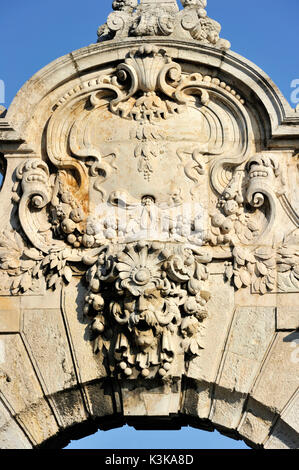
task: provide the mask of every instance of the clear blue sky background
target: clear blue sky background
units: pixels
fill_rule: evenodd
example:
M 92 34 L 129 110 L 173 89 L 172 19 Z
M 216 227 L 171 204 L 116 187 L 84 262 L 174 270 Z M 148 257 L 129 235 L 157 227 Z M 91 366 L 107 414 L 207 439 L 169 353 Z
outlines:
M 4 105 L 8 107 L 18 90 L 33 74 L 53 60 L 72 51 L 96 42 L 96 32 L 99 25 L 104 23 L 111 10 L 112 0 L 44 0 L 20 0 L 6 1 L 2 0 L 0 12 L 0 78 L 5 84 L 5 100 Z M 223 0 L 208 0 L 208 15 L 222 23 L 222 37 L 231 40 L 232 50 L 244 56 L 255 63 L 267 73 L 281 90 L 285 97 L 290 101 L 292 80 L 299 79 L 298 27 L 299 11 L 299 0 L 293 0 Z M 228 449 L 247 448 L 244 443 L 226 438 L 216 432 L 210 433 L 189 428 L 178 431 L 137 431 L 127 426 L 121 429 L 100 432 L 76 442 L 72 442 L 67 448 L 95 449 L 106 448 L 132 448 L 205 449 L 224 448 Z

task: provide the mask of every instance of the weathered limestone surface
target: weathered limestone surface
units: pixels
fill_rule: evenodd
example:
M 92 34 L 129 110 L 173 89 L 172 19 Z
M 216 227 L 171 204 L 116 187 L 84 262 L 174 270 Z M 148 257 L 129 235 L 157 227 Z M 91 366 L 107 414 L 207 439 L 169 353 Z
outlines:
M 221 25 L 206 15 L 207 0 L 185 0 L 180 11 L 175 0 L 114 0 L 112 13 L 98 31 L 98 43 L 68 54 L 45 67 L 23 86 L 5 115 L 0 118 L 0 155 L 6 170 L 0 200 L 0 448 L 62 447 L 74 438 L 127 423 L 138 428 L 179 428 L 185 425 L 219 431 L 237 439 L 243 439 L 253 448 L 298 448 L 299 318 L 299 207 L 298 182 L 299 117 L 266 74 L 249 61 L 229 50 L 229 42 L 219 37 Z

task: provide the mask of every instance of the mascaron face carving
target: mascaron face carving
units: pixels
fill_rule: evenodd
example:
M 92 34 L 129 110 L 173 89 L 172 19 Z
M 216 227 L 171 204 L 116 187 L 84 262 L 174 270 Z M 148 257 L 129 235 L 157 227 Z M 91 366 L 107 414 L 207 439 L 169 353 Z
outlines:
M 108 73 L 94 73 L 89 79 L 65 93 L 55 105 L 46 130 L 47 155 L 56 171 L 50 173 L 47 164 L 36 159 L 29 159 L 17 168 L 13 199 L 18 206 L 21 228 L 18 237 L 6 231 L 0 235 L 0 261 L 2 290 L 17 295 L 38 289 L 39 282 L 45 277 L 48 288 L 57 288 L 62 284 L 69 284 L 74 272 L 86 275 L 86 295 L 84 312 L 90 323 L 95 353 L 100 352 L 110 374 L 124 374 L 129 378 L 180 377 L 204 347 L 204 333 L 209 321 L 209 268 L 213 260 L 226 260 L 225 278 L 237 288 L 250 286 L 256 292 L 263 294 L 276 288 L 285 289 L 296 288 L 298 265 L 295 251 L 291 265 L 284 246 L 258 247 L 260 240 L 271 232 L 278 199 L 288 208 L 283 171 L 275 155 L 269 152 L 255 153 L 251 123 L 244 100 L 231 86 L 216 76 L 188 72 L 164 50 L 152 45 L 146 45 L 129 53 L 127 57 Z
M 141 242 L 123 247 L 103 249 L 96 264 L 88 272 L 90 291 L 86 298 L 85 314 L 92 319 L 92 328 L 95 334 L 95 350 L 101 351 L 106 357 L 110 368 L 117 373 L 123 373 L 129 377 L 136 377 L 140 374 L 144 377 L 152 377 L 158 374 L 162 377 L 179 376 L 185 371 L 185 364 L 190 358 L 198 356 L 202 347 L 203 323 L 208 314 L 206 304 L 211 296 L 208 290 L 208 270 L 200 261 L 200 256 L 196 256 L 191 250 L 177 247 L 168 247 L 159 243 Z

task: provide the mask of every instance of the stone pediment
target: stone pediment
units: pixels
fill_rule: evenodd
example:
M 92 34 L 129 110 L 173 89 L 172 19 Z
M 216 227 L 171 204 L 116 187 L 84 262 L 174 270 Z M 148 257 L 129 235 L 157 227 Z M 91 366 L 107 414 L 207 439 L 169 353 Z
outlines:
M 299 304 L 298 211 L 298 151 L 299 119 L 267 76 L 253 64 L 230 50 L 228 42 L 219 38 L 220 24 L 207 17 L 205 1 L 191 0 L 180 11 L 175 1 L 152 2 L 116 1 L 106 24 L 98 29 L 99 42 L 57 60 L 36 74 L 20 91 L 5 116 L 0 119 L 0 149 L 7 160 L 7 169 L 1 194 L 3 215 L 0 238 L 0 328 L 6 350 L 15 349 L 24 363 L 24 371 L 14 366 L 10 357 L 4 362 L 4 376 L 21 380 L 34 390 L 33 399 L 21 399 L 22 389 L 12 391 L 8 380 L 0 390 L 18 428 L 14 439 L 20 444 L 26 434 L 29 445 L 37 446 L 77 424 L 101 417 L 104 423 L 118 414 L 138 427 L 140 417 L 166 417 L 175 423 L 179 416 L 242 437 L 252 446 L 298 446 L 298 431 L 293 421 L 297 402 L 298 366 L 296 348 Z M 273 394 L 265 393 L 276 367 L 279 371 Z M 43 423 L 43 431 L 27 430 L 30 418 Z

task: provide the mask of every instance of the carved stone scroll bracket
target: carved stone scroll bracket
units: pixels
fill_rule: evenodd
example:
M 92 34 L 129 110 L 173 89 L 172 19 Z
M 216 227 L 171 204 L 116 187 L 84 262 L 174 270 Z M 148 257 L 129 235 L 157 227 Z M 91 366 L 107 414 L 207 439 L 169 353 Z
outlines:
M 45 209 L 51 200 L 52 192 L 48 167 L 44 162 L 38 159 L 28 159 L 17 168 L 16 173 L 16 177 L 21 183 L 21 188 L 22 194 L 20 198 L 18 210 L 19 218 L 22 228 L 34 247 L 43 252 L 48 253 L 50 248 L 55 250 L 55 245 L 58 250 L 61 244 L 53 242 L 51 234 L 51 226 L 48 221 L 47 213 Z
M 252 207 L 257 208 L 264 206 L 267 199 L 269 206 L 267 212 L 268 220 L 267 231 L 263 233 L 263 237 L 266 237 L 269 232 L 271 231 L 277 215 L 277 208 L 278 196 L 281 196 L 284 192 L 285 180 L 279 164 L 270 153 L 262 153 L 251 157 L 246 166 L 246 168 L 248 175 L 248 182 L 246 194 L 246 198 L 248 202 Z

